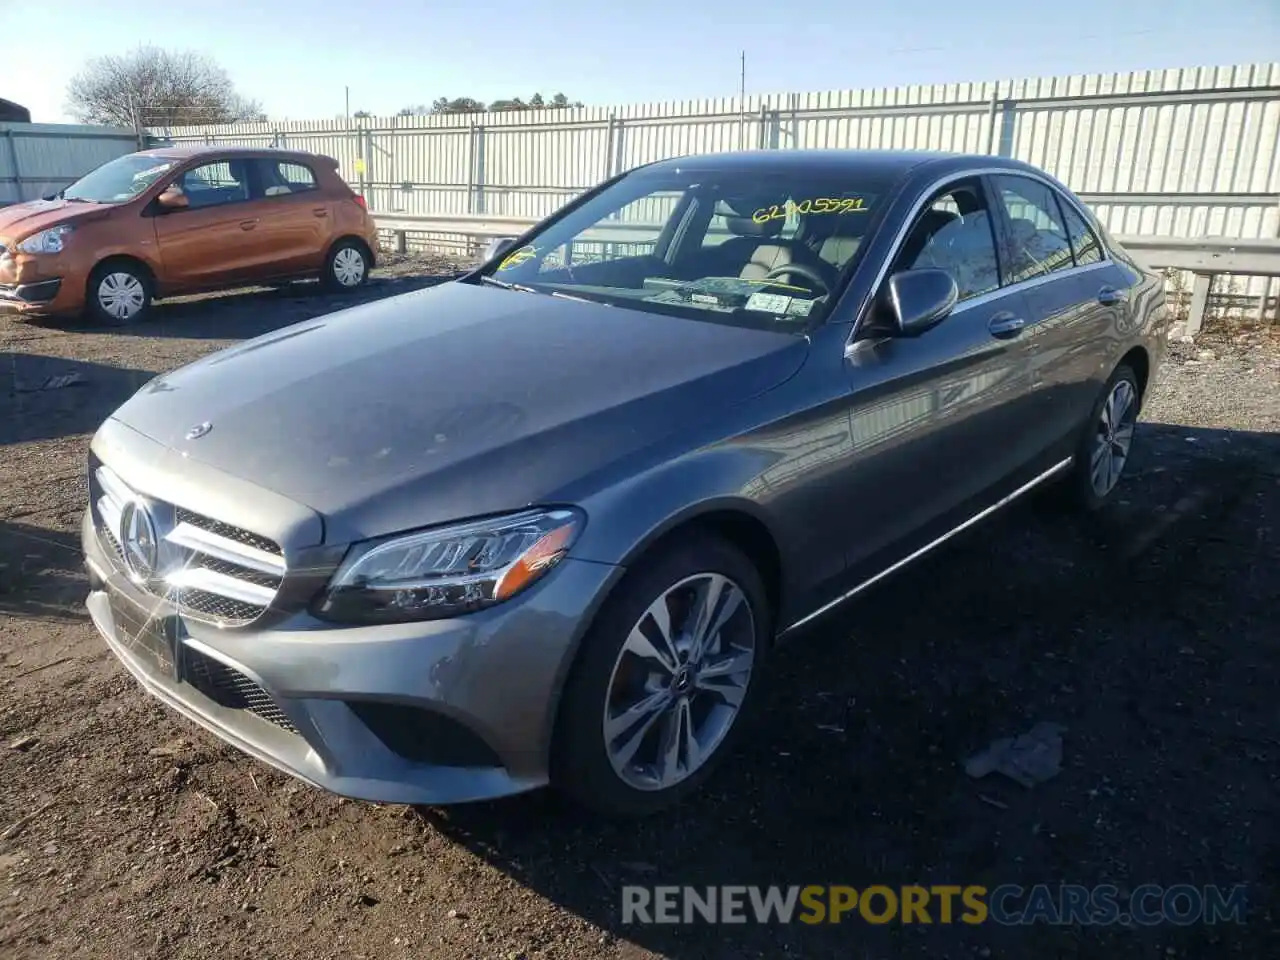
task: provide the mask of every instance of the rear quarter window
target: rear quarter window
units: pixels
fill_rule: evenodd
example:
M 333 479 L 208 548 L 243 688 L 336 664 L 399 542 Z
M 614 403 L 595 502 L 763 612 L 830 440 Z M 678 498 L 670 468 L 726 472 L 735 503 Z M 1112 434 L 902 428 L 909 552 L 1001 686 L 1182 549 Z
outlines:
M 268 159 L 258 160 L 262 192 L 265 197 L 284 196 L 318 189 L 317 178 L 313 169 L 308 165 L 299 162 Z
M 278 163 L 278 168 L 282 179 L 292 187 L 302 189 L 313 189 L 318 185 L 313 171 L 307 166 L 295 163 Z

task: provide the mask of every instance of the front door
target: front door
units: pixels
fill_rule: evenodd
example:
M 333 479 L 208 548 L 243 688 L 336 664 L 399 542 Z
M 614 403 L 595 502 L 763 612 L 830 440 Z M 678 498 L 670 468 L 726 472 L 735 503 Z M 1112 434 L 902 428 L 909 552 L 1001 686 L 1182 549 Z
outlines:
M 1001 288 L 996 247 L 995 221 L 981 180 L 969 179 L 950 184 L 931 199 L 907 235 L 886 277 L 903 270 L 930 268 L 947 270 L 956 281 L 960 297 L 955 308 L 939 325 L 916 337 L 885 336 L 866 324 L 846 353 L 853 452 L 848 479 L 852 489 L 848 564 L 854 579 L 911 549 L 913 540 L 973 511 L 1021 466 L 1009 440 L 1018 432 L 1029 381 L 1029 362 L 1017 334 L 1026 319 L 1026 304 L 1021 292 Z
M 156 214 L 155 227 L 160 258 L 164 268 L 164 292 L 234 285 L 251 280 L 255 260 L 252 234 L 261 220 L 260 201 L 253 200 L 249 172 L 250 159 L 228 158 L 200 164 L 184 170 L 172 182 L 187 196 L 188 208 Z

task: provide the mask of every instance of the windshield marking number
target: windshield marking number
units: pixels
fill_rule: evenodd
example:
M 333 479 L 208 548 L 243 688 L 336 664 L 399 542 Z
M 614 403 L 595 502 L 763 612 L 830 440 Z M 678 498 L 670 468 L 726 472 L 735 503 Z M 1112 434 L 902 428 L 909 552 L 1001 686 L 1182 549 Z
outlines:
M 854 212 L 865 212 L 867 208 L 863 198 L 815 198 L 802 200 L 798 203 L 788 199 L 784 204 L 767 206 L 756 210 L 752 215 L 752 220 L 757 223 L 764 223 L 777 219 L 785 219 L 793 213 L 802 215 L 815 214 L 840 214 Z

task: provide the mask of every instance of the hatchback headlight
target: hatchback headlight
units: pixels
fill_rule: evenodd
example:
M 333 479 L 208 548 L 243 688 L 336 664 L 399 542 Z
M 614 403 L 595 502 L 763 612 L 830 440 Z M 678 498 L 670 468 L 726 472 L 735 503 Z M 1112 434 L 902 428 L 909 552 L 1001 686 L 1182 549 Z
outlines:
M 18 249 L 23 252 L 31 254 L 50 253 L 60 253 L 64 247 L 64 238 L 74 231 L 74 227 L 70 225 L 60 225 L 42 231 L 27 238 L 18 244 Z
M 353 547 L 334 576 L 314 612 L 329 620 L 352 623 L 380 623 L 444 618 L 474 611 L 506 600 L 534 584 L 565 556 L 584 524 L 577 510 L 560 509 L 525 512 L 362 543 Z

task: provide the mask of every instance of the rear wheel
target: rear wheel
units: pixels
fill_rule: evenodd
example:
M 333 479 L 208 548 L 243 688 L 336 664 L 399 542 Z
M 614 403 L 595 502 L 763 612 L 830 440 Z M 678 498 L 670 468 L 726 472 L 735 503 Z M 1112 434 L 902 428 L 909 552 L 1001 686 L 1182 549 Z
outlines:
M 1111 500 L 1129 462 L 1141 400 L 1140 388 L 1136 373 L 1126 364 L 1122 364 L 1114 371 L 1093 410 L 1086 429 L 1082 432 L 1067 488 L 1076 505 L 1088 510 L 1096 510 Z
M 370 258 L 365 246 L 356 240 L 343 240 L 336 244 L 327 257 L 321 282 L 329 289 L 338 291 L 355 289 L 367 282 Z
M 582 804 L 608 816 L 643 816 L 664 810 L 698 789 L 725 757 L 757 699 L 769 638 L 770 611 L 763 583 L 752 563 L 730 544 L 699 534 L 671 545 L 632 570 L 611 596 L 586 637 L 562 699 L 552 771 L 553 783 Z
M 153 294 L 153 286 L 149 272 L 138 263 L 116 260 L 101 264 L 93 271 L 87 286 L 87 301 L 88 311 L 95 320 L 105 325 L 116 326 L 139 322 L 149 313 Z

